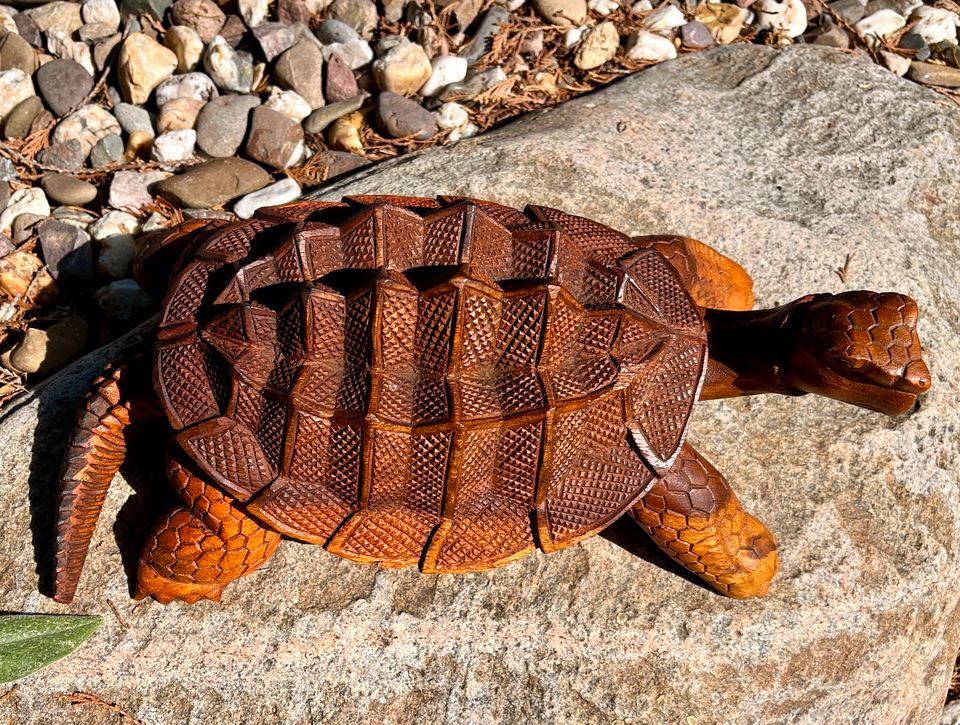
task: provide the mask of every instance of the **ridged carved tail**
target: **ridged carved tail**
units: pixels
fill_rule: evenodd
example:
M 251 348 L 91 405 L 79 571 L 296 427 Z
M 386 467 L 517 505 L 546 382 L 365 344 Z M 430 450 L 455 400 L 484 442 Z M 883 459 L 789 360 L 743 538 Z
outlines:
M 126 449 L 123 431 L 129 423 L 129 411 L 120 401 L 120 393 L 117 381 L 119 369 L 95 381 L 79 412 L 76 426 L 64 455 L 58 494 L 54 584 L 54 600 L 67 604 L 73 600 L 93 533 L 110 484 L 122 464 Z

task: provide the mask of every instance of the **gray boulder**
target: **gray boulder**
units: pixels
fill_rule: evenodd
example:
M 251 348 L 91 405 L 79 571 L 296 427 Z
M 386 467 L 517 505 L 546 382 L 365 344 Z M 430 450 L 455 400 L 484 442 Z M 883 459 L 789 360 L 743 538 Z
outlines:
M 960 634 L 960 499 L 958 495 L 960 320 L 956 291 L 960 282 L 960 189 L 955 182 L 960 140 L 960 112 L 933 93 L 854 56 L 816 47 L 773 49 L 739 45 L 684 56 L 590 95 L 480 137 L 380 165 L 324 190 L 325 199 L 352 193 L 464 193 L 519 205 L 531 201 L 586 215 L 631 233 L 679 233 L 701 238 L 743 262 L 754 275 L 759 303 L 775 305 L 805 293 L 860 288 L 899 289 L 918 298 L 935 387 L 915 414 L 894 420 L 824 399 L 763 397 L 699 405 L 691 438 L 731 480 L 744 502 L 780 539 L 783 569 L 765 600 L 740 602 L 722 598 L 677 573 L 630 522 L 551 556 L 535 554 L 497 571 L 463 576 L 434 576 L 355 565 L 315 547 L 286 542 L 263 570 L 231 586 L 220 604 L 134 606 L 118 549 L 145 516 L 143 500 L 120 482 L 111 489 L 75 604 L 67 608 L 37 594 L 34 554 L 48 557 L 51 491 L 69 418 L 67 404 L 96 365 L 69 368 L 0 421 L 0 511 L 0 611 L 102 612 L 105 626 L 78 653 L 25 680 L 0 703 L 0 713 L 28 724 L 65 708 L 61 692 L 90 691 L 150 724 L 212 722 L 578 722 L 936 722 L 946 692 Z M 74 722 L 98 723 L 109 714 L 89 705 L 69 711 Z M 851 254 L 846 284 L 835 272 Z

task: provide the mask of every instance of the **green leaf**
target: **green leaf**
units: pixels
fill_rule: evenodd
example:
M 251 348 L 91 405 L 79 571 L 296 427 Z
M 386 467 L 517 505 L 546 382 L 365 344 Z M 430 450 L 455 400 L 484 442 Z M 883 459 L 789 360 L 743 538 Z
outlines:
M 0 615 L 0 683 L 10 682 L 26 676 L 70 654 L 82 644 L 98 629 L 102 622 L 102 616 L 46 615 L 23 615 Z

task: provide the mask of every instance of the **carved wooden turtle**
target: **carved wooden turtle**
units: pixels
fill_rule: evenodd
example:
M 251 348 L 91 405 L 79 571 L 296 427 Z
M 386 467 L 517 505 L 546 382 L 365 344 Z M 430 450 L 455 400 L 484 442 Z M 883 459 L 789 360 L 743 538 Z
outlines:
M 171 430 L 168 476 L 183 504 L 160 515 L 145 543 L 139 567 L 138 594 L 162 601 L 218 599 L 225 585 L 264 564 L 284 536 L 316 544 L 354 561 L 437 572 L 479 571 L 506 564 L 539 548 L 549 553 L 594 535 L 627 512 L 666 554 L 728 596 L 763 596 L 779 564 L 773 535 L 743 509 L 724 478 L 684 440 L 691 411 L 696 401 L 759 393 L 817 393 L 890 414 L 904 414 L 931 382 L 916 332 L 917 305 L 905 295 L 864 292 L 808 296 L 777 309 L 752 311 L 751 279 L 737 264 L 698 241 L 677 237 L 629 237 L 598 223 L 537 205 L 521 211 L 477 199 L 370 196 L 265 208 L 247 222 L 192 221 L 149 239 L 136 259 L 137 276 L 147 288 L 166 290 L 152 355 L 111 369 L 88 395 L 65 458 L 58 508 L 55 598 L 71 602 L 106 489 L 125 455 L 124 427 L 159 403 Z

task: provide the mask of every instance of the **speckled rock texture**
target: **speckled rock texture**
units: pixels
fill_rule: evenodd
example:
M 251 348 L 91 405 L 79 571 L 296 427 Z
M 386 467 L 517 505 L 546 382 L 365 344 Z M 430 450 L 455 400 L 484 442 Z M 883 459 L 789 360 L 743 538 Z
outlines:
M 822 399 L 753 398 L 698 406 L 691 439 L 729 478 L 746 504 L 779 538 L 784 567 L 765 600 L 726 600 L 677 573 L 629 521 L 556 555 L 535 554 L 496 572 L 436 577 L 351 564 L 314 547 L 286 542 L 262 571 L 229 587 L 221 604 L 133 605 L 118 546 L 142 525 L 143 498 L 120 481 L 112 487 L 75 605 L 63 607 L 38 594 L 34 556 L 48 556 L 49 501 L 71 399 L 92 367 L 89 359 L 59 375 L 0 421 L 0 511 L 0 610 L 104 613 L 104 628 L 76 654 L 29 678 L 0 702 L 0 721 L 40 723 L 66 708 L 69 723 L 116 723 L 117 715 L 91 705 L 70 709 L 58 693 L 87 690 L 148 723 L 556 723 L 936 722 L 960 636 L 960 497 L 958 489 L 960 321 L 960 190 L 955 183 L 960 144 L 960 112 L 943 98 L 855 57 L 823 48 L 738 46 L 683 57 L 482 137 L 388 163 L 323 191 L 329 199 L 348 193 L 463 193 L 519 205 L 531 201 L 586 215 L 631 233 L 681 233 L 701 238 L 743 262 L 754 275 L 760 304 L 776 305 L 805 293 L 861 288 L 898 289 L 917 297 L 935 387 L 916 413 L 896 420 Z M 143 456 L 128 479 L 142 492 L 155 464 Z M 850 254 L 846 284 L 835 272 Z

